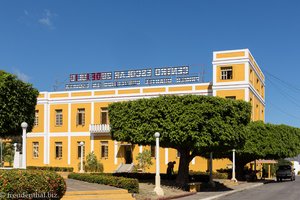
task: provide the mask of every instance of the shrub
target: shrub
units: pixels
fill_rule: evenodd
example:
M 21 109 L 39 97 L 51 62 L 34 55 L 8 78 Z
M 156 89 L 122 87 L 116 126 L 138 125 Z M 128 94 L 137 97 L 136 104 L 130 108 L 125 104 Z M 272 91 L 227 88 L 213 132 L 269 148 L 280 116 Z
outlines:
M 98 161 L 96 155 L 95 156 L 94 152 L 89 153 L 86 157 L 86 160 L 83 160 L 83 167 L 84 171 L 89 172 L 103 172 L 104 170 L 103 164 Z M 81 164 L 79 161 L 78 166 L 78 171 L 80 170 Z
M 101 184 L 113 186 L 115 187 L 127 189 L 129 193 L 138 193 L 139 191 L 139 183 L 137 179 L 126 178 L 122 177 L 115 177 L 111 175 L 107 175 L 98 173 L 87 174 L 79 173 L 72 173 L 68 175 L 68 178 L 84 181 L 92 183 L 96 183 Z
M 88 172 L 103 172 L 104 168 L 103 169 L 103 164 L 98 161 L 96 155 L 95 156 L 94 152 L 89 153 L 86 157 L 86 159 L 85 170 Z
M 55 172 L 38 170 L 39 171 L 29 170 L 0 170 L 0 193 L 7 194 L 3 199 L 13 199 L 11 198 L 20 199 L 60 199 L 65 194 L 66 188 L 66 184 L 63 178 Z
M 73 172 L 73 167 L 63 167 L 47 166 L 27 166 L 27 169 L 30 170 L 46 170 L 51 171 L 66 172 Z
M 153 173 L 115 173 L 110 175 L 121 177 L 134 178 L 140 180 L 155 180 L 155 174 Z M 194 182 L 208 182 L 209 180 L 209 175 L 203 172 L 197 172 L 199 173 L 194 173 L 189 175 L 189 181 Z M 167 175 L 169 174 L 160 174 L 161 179 L 166 180 L 175 180 L 177 176 L 177 174 Z
M 145 170 L 150 168 L 150 167 L 153 163 L 152 164 L 151 152 L 149 150 L 145 150 L 141 153 L 138 153 L 137 157 L 136 155 L 136 159 L 138 162 L 138 169 L 142 169 L 142 172 L 145 172 Z

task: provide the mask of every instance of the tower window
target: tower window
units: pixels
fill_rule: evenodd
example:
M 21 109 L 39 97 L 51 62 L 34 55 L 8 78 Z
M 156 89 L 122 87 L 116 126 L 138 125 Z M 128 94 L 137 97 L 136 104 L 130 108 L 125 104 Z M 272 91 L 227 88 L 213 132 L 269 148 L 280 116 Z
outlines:
M 221 80 L 228 80 L 233 78 L 233 71 L 231 66 L 229 67 L 221 67 Z
M 228 96 L 224 97 L 227 99 L 231 99 L 235 100 L 236 98 L 236 96 Z

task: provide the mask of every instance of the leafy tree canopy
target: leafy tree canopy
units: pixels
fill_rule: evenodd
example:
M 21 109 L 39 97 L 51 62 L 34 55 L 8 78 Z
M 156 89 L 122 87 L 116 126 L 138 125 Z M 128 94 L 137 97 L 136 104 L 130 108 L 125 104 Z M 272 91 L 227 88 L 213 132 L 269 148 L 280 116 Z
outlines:
M 260 159 L 278 159 L 290 157 L 294 157 L 300 154 L 300 129 L 293 127 L 285 125 L 278 125 L 267 123 L 260 121 L 256 121 L 248 124 L 243 132 L 245 139 L 245 143 L 240 145 L 237 149 L 236 153 L 236 157 L 237 177 L 242 180 L 243 167 L 248 163 L 255 160 Z M 219 157 L 226 157 L 232 160 L 232 152 L 225 152 L 216 155 Z
M 27 122 L 28 126 L 27 131 L 31 131 L 34 123 L 35 108 L 39 92 L 28 83 L 25 83 L 17 78 L 16 76 L 0 70 L 0 137 L 5 137 L 13 135 L 18 135 L 22 134 L 22 130 L 20 126 L 23 121 Z
M 169 96 L 161 96 L 157 98 L 146 98 L 133 101 L 121 102 L 114 103 L 109 106 L 109 113 L 112 138 L 121 141 L 125 141 L 140 145 L 155 144 L 154 133 L 158 131 L 161 134 L 160 141 L 161 146 L 177 149 L 181 154 L 179 166 L 179 177 L 181 172 L 188 175 L 188 164 L 196 155 L 200 155 L 203 150 L 208 151 L 217 148 L 224 151 L 234 148 L 243 141 L 238 131 L 248 124 L 250 120 L 251 108 L 250 104 L 240 100 L 232 100 L 216 97 L 197 95 Z

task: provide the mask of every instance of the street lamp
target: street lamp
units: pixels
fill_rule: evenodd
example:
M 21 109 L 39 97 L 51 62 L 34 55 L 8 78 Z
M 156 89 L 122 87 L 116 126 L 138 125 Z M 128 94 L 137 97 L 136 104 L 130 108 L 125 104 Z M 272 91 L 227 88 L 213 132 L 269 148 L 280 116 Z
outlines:
M 83 166 L 83 150 L 84 142 L 81 141 L 79 144 L 81 149 L 81 153 L 80 164 L 80 169 L 79 173 L 84 173 Z
M 233 158 L 232 169 L 232 179 L 231 180 L 235 182 L 237 182 L 237 180 L 235 176 L 235 154 L 236 150 L 234 149 L 232 150 L 233 154 Z
M 23 122 L 22 121 L 21 126 L 23 130 L 22 141 L 22 168 L 26 169 L 26 130 L 28 126 L 29 125 L 25 122 Z
M 160 165 L 159 160 L 160 162 L 159 153 L 159 141 L 160 133 L 158 132 L 157 131 L 154 135 L 154 136 L 156 139 L 156 171 L 155 182 L 155 186 L 154 191 L 155 191 L 157 195 L 162 196 L 164 195 L 164 193 L 160 185 Z

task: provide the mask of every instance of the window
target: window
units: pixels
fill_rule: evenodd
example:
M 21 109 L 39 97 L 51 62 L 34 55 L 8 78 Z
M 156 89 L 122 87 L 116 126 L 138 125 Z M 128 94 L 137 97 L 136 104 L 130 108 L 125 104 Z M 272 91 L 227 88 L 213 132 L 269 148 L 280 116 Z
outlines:
M 224 97 L 227 99 L 231 99 L 235 100 L 236 98 L 236 96 L 228 96 Z
M 55 142 L 55 158 L 57 159 L 61 159 L 62 157 L 62 142 Z
M 78 150 L 78 158 L 81 158 L 81 149 L 80 142 L 81 141 L 77 142 Z M 83 159 L 85 156 L 85 142 L 83 145 Z
M 34 126 L 38 126 L 39 122 L 39 110 L 35 110 L 35 117 L 34 122 Z
M 39 142 L 33 142 L 33 158 L 38 158 L 39 156 Z
M 108 158 L 108 141 L 101 141 L 101 158 Z
M 233 72 L 232 67 L 221 67 L 221 80 L 225 80 L 232 79 L 233 77 Z
M 56 126 L 62 126 L 63 124 L 63 118 L 62 109 L 57 109 L 56 111 L 55 109 L 56 117 L 56 121 L 55 122 Z
M 156 149 L 154 145 L 151 145 L 151 157 L 156 157 L 156 150 L 155 152 Z
M 77 110 L 77 125 L 81 125 L 84 126 L 85 124 L 85 109 L 83 108 L 81 108 Z
M 101 124 L 108 124 L 108 109 L 106 107 L 102 107 L 104 108 L 101 108 Z

